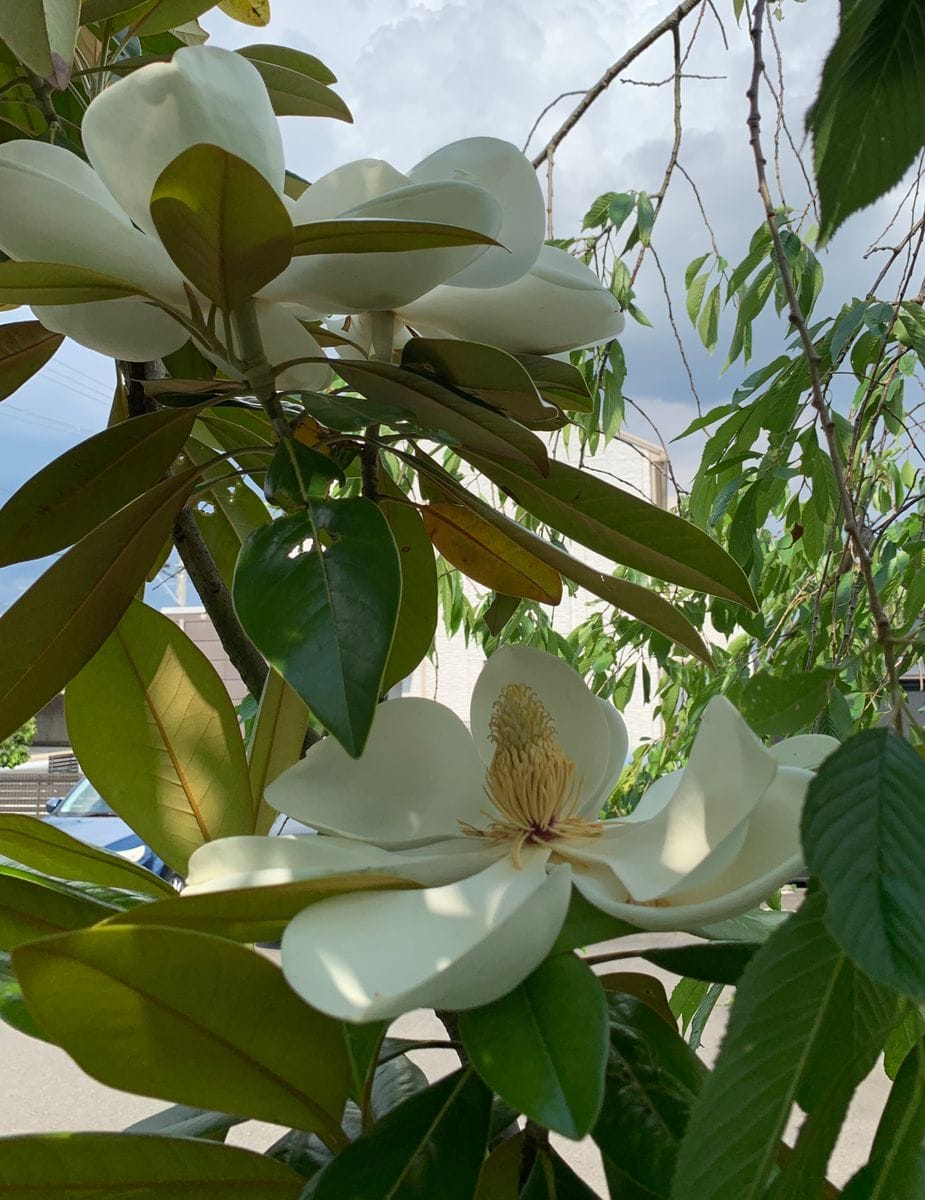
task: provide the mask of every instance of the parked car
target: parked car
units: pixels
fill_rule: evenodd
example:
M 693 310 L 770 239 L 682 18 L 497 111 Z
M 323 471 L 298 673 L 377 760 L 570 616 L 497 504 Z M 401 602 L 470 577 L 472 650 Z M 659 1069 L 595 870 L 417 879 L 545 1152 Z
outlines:
M 160 859 L 124 821 L 116 815 L 85 776 L 72 786 L 66 796 L 50 799 L 46 805 L 48 814 L 44 819 L 79 840 L 115 853 L 149 870 L 168 882 L 179 891 L 182 887 L 183 879 Z

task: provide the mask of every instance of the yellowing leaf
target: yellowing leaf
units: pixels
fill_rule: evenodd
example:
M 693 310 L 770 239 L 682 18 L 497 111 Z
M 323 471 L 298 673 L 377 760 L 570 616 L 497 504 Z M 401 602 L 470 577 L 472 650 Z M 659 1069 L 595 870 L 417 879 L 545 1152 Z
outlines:
M 469 509 L 457 504 L 435 503 L 423 509 L 424 523 L 432 542 L 445 558 L 470 578 L 497 591 L 553 604 L 560 603 L 562 586 L 559 573 Z
M 229 17 L 245 25 L 261 27 L 267 25 L 271 18 L 270 5 L 269 0 L 220 0 L 219 9 Z

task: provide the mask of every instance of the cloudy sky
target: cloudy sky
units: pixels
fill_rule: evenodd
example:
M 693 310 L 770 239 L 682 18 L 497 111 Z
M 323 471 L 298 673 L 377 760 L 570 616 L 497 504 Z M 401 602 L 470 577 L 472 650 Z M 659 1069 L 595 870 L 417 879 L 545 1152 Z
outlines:
M 215 44 L 234 47 L 260 40 L 296 46 L 318 55 L 337 74 L 339 91 L 354 113 L 355 125 L 296 117 L 283 120 L 289 166 L 309 180 L 354 157 L 382 157 L 403 170 L 443 143 L 484 133 L 522 144 L 541 109 L 560 93 L 589 87 L 641 35 L 672 10 L 671 0 L 460 0 L 339 0 L 272 0 L 274 19 L 266 30 L 250 30 L 219 15 L 204 19 Z M 707 9 L 684 70 L 692 76 L 684 82 L 684 136 L 679 162 L 697 183 L 723 255 L 736 263 L 762 218 L 745 123 L 751 49 L 747 31 L 734 23 L 732 0 L 715 0 L 724 29 Z M 556 158 L 555 235 L 575 233 L 591 200 L 602 191 L 658 188 L 672 140 L 671 88 L 616 81 L 562 145 Z M 0 503 L 44 463 L 104 424 L 112 385 L 112 364 L 68 342 L 45 371 L 0 407 Z M 670 439 L 695 415 L 693 397 L 671 334 L 659 277 L 649 261 L 638 280 L 638 299 L 655 328 L 628 325 L 623 341 L 629 367 L 626 390 Z M 725 401 L 747 369 L 740 363 L 721 376 L 725 342 L 712 359 L 701 347 L 683 309 L 683 270 L 688 261 L 709 249 L 709 239 L 688 183 L 677 174 L 654 237 L 674 300 L 675 310 L 704 408 Z M 788 121 L 797 140 L 837 26 L 837 0 L 782 0 L 783 20 L 775 23 L 784 59 Z M 861 256 L 885 224 L 892 205 L 884 201 L 848 222 L 823 258 L 828 280 L 820 312 L 868 289 L 877 267 Z M 670 39 L 666 37 L 628 70 L 626 79 L 656 83 L 671 73 Z M 0 611 L 10 603 L 35 574 L 31 566 L 0 571 Z M 779 353 L 784 325 L 772 319 L 763 322 L 755 349 L 756 363 Z M 576 102 L 566 98 L 543 120 L 529 148 L 536 152 Z M 783 164 L 786 199 L 801 209 L 806 195 L 790 155 Z M 675 446 L 678 474 L 688 477 L 697 460 L 695 445 Z M 686 46 L 697 19 L 691 16 L 681 30 Z M 636 416 L 628 426 L 643 436 L 651 433 Z M 765 138 L 771 143 L 773 130 L 769 106 Z

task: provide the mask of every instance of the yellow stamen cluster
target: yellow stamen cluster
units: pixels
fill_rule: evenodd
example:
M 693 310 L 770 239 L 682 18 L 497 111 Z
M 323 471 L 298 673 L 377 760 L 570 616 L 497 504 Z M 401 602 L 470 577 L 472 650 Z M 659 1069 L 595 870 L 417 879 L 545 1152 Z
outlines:
M 484 830 L 461 822 L 463 833 L 500 842 L 512 842 L 511 853 L 515 866 L 520 867 L 523 847 L 529 844 L 550 843 L 564 838 L 593 837 L 600 833 L 601 826 L 578 815 L 582 780 L 577 776 L 575 764 L 567 758 L 557 740 L 555 723 L 533 690 L 525 684 L 510 684 L 503 688 L 492 709 L 489 734 L 495 750 L 487 775 L 486 793 L 499 817 L 486 812 L 491 823 Z

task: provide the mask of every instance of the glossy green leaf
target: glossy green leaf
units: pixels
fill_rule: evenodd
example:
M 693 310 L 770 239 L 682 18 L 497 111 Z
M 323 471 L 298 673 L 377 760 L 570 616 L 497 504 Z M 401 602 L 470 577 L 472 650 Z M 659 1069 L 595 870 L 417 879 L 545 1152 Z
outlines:
M 869 976 L 904 994 L 925 1000 L 925 928 L 921 919 L 925 906 L 925 811 L 921 802 L 925 791 L 925 760 L 888 728 L 861 731 L 841 746 L 821 767 L 808 792 L 802 819 L 802 840 L 809 868 L 821 879 L 829 895 L 828 925 L 835 938 Z
M 112 426 L 63 453 L 24 484 L 0 510 L 0 566 L 49 555 L 74 543 L 161 479 L 182 448 L 195 420 L 195 411 L 172 410 L 146 414 Z
M 758 944 L 744 941 L 715 941 L 676 947 L 668 947 L 646 950 L 639 955 L 650 963 L 679 976 L 734 985 L 758 949 Z
M 497 485 L 504 488 L 523 507 L 544 522 L 612 560 L 667 581 L 737 601 L 752 609 L 756 605 L 749 582 L 736 562 L 701 529 L 667 511 L 565 463 L 550 459 L 548 475 L 545 479 L 529 469 L 510 462 L 502 464 L 468 452 L 464 455 Z
M 0 0 L 0 37 L 21 61 L 36 74 L 60 89 L 67 88 L 71 75 L 72 63 L 80 19 L 80 0 Z
M 81 15 L 83 23 L 114 17 L 117 28 L 130 28 L 135 36 L 150 36 L 171 31 L 196 19 L 214 5 L 215 0 L 145 0 L 140 4 L 126 5 L 125 0 L 84 0 Z
M 194 428 L 194 436 L 203 443 L 221 452 L 230 452 L 235 460 L 258 487 L 262 488 L 266 470 L 275 450 L 275 443 L 267 416 L 261 411 L 222 406 L 204 411 Z
M 607 993 L 616 993 L 637 998 L 659 1015 L 671 1026 L 672 1030 L 676 1030 L 676 1019 L 671 1009 L 667 994 L 661 980 L 646 972 L 608 971 L 597 975 L 599 982 Z
M 143 295 L 142 291 L 133 284 L 86 268 L 53 263 L 0 261 L 0 304 L 59 305 L 96 302 Z
M 557 572 L 536 555 L 467 507 L 459 504 L 431 503 L 422 510 L 423 521 L 431 541 L 444 558 L 470 578 L 494 590 L 552 605 L 559 604 L 562 596 L 561 578 Z
M 115 631 L 66 689 L 66 711 L 71 743 L 86 775 L 109 804 L 167 864 L 185 876 L 189 855 L 199 846 L 214 838 L 253 833 L 254 809 L 245 755 L 236 713 L 226 689 L 212 664 L 176 623 L 145 604 L 133 600 Z
M 271 503 L 287 511 L 305 508 L 308 500 L 323 498 L 332 480 L 345 483 L 344 473 L 331 457 L 293 438 L 285 438 L 279 444 L 268 468 L 264 486 L 265 495 Z
M 261 74 L 276 116 L 317 116 L 352 122 L 350 111 L 342 99 L 325 84 L 335 82 L 335 78 L 319 60 L 310 55 L 287 47 L 264 45 L 252 45 L 238 51 L 250 60 Z
M 481 1170 L 473 1200 L 518 1200 L 520 1193 L 520 1176 L 524 1144 L 524 1133 L 519 1133 L 502 1141 L 485 1160 Z
M 223 939 L 186 931 L 129 925 L 99 927 L 30 943 L 13 952 L 14 967 L 34 1019 L 93 1077 L 111 1086 L 168 1100 L 319 1132 L 324 1137 L 339 1141 L 339 1122 L 347 1094 L 348 1065 L 338 1024 L 310 1008 L 289 989 L 280 970 L 265 957 Z
M 352 756 L 360 755 L 371 725 L 396 624 L 401 586 L 398 552 L 384 516 L 371 501 L 359 498 L 309 504 L 306 510 L 275 521 L 253 533 L 242 550 L 234 580 L 234 604 L 243 625 L 259 649 Z
M 545 472 L 547 463 L 545 445 L 535 434 L 503 415 L 421 375 L 381 362 L 338 362 L 337 370 L 347 383 L 372 401 L 404 411 L 421 429 L 438 435 L 488 459 Z
M 296 763 L 301 757 L 309 720 L 309 712 L 304 702 L 279 673 L 271 668 L 268 672 L 255 720 L 247 746 L 247 758 L 254 806 L 255 833 L 266 834 L 278 814 L 264 802 L 265 788 L 285 770 Z
M 514 356 L 525 368 L 543 397 L 562 408 L 589 413 L 593 411 L 593 400 L 586 381 L 580 370 L 568 362 L 537 355 L 518 354 Z
M 870 1025 L 855 1020 L 858 973 L 826 930 L 824 893 L 817 892 L 763 945 L 741 977 L 721 1054 L 696 1103 L 680 1154 L 671 1199 L 726 1200 L 730 1196 L 750 1200 L 762 1197 L 774 1171 L 779 1141 L 795 1099 L 809 1108 L 817 1107 L 832 1087 L 839 1088 L 841 1065 L 869 1052 Z M 837 1031 L 838 1055 L 831 1055 L 831 1036 Z M 882 998 L 878 997 L 870 1012 L 882 1007 Z
M 500 636 L 501 632 L 517 611 L 521 602 L 520 597 L 496 593 L 488 607 L 482 614 L 482 619 L 491 634 L 496 637 Z
M 48 331 L 37 321 L 24 321 L 0 325 L 0 401 L 15 393 L 20 386 L 40 370 L 54 355 L 64 339 L 62 335 Z
M 110 518 L 61 557 L 0 617 L 0 740 L 16 730 L 61 689 L 98 650 L 122 617 L 173 527 L 174 521 L 196 482 L 196 472 L 188 472 L 163 481 Z
M 921 1007 L 910 1002 L 900 1006 L 900 1019 L 891 1031 L 884 1048 L 884 1070 L 889 1078 L 894 1079 L 906 1056 L 925 1034 L 925 1013 Z
M 0 813 L 0 855 L 40 872 L 59 878 L 87 882 L 104 887 L 129 889 L 157 897 L 174 896 L 174 890 L 169 884 L 152 873 L 116 854 L 79 840 L 58 827 L 31 816 L 12 813 Z
M 223 1141 L 229 1129 L 244 1122 L 245 1118 L 185 1105 L 173 1105 L 125 1128 L 124 1133 L 154 1133 L 162 1136 L 204 1138 L 215 1141 Z
M 521 1200 L 599 1200 L 597 1195 L 551 1147 L 544 1147 L 539 1152 L 525 1186 L 520 1194 Z
M 514 418 L 527 424 L 534 422 L 542 424 L 554 415 L 542 401 L 537 387 L 526 368 L 512 355 L 488 345 L 451 339 L 431 339 L 418 337 L 408 340 L 402 352 L 402 366 L 429 374 L 507 412 Z
M 590 946 L 600 942 L 637 934 L 640 930 L 596 908 L 573 887 L 565 920 L 550 953 L 556 955 L 566 951 Z
M 389 526 L 397 548 L 401 573 L 401 598 L 395 631 L 381 686 L 384 693 L 406 678 L 426 656 L 432 645 L 437 623 L 437 576 L 435 555 L 420 515 L 413 506 L 396 500 L 403 494 L 388 477 L 380 472 L 379 485 L 379 506 Z
M 920 0 L 867 0 L 862 4 L 841 4 L 840 33 L 826 60 L 817 98 L 806 119 L 812 135 L 816 177 L 820 195 L 822 238 L 827 238 L 854 212 L 866 206 L 898 184 L 925 141 L 925 69 L 919 49 L 925 40 L 925 7 Z
M 112 1133 L 29 1134 L 0 1139 L 0 1197 L 6 1200 L 162 1200 L 169 1195 L 172 1200 L 225 1200 L 233 1194 L 247 1195 L 248 1200 L 298 1200 L 304 1180 L 283 1165 L 251 1151 L 205 1141 L 140 1134 Z
M 283 271 L 291 260 L 293 249 L 292 224 L 284 204 L 263 175 L 249 163 L 217 146 L 202 143 L 185 150 L 160 173 L 151 195 L 151 215 L 162 243 L 183 275 L 226 313 L 237 308 Z
M 700 1087 L 702 1068 L 693 1052 L 674 1029 L 647 1004 L 633 995 L 608 995 L 610 1045 L 603 1107 L 592 1136 L 600 1151 L 611 1197 L 667 1198 L 679 1145 L 687 1124 L 690 1107 Z
M 907 1058 L 897 1076 L 878 1126 L 868 1162 L 849 1182 L 842 1192 L 842 1200 L 916 1200 L 925 1194 L 925 1042 L 919 1042 Z
M 344 218 L 335 220 L 320 220 L 295 227 L 293 256 L 336 254 L 399 253 L 422 250 L 475 245 L 500 245 L 494 239 L 482 233 L 462 227 L 429 221 L 415 221 L 392 218 Z
M 459 1013 L 460 1034 L 472 1064 L 486 1082 L 507 1103 L 545 1127 L 574 1139 L 587 1135 L 601 1110 L 607 1049 L 607 1006 L 602 988 L 587 965 L 570 953 L 552 956 L 509 994 L 483 1007 Z
M 829 669 L 817 667 L 807 671 L 775 676 L 766 670 L 760 670 L 747 679 L 738 698 L 738 707 L 750 726 L 762 737 L 786 737 L 803 731 L 809 727 L 827 703 L 835 673 Z
M 112 917 L 113 924 L 153 925 L 195 931 L 245 943 L 277 941 L 290 921 L 309 905 L 331 897 L 355 892 L 406 889 L 417 886 L 405 879 L 379 872 L 371 871 L 241 889 L 225 892 L 219 891 L 190 896 L 174 896 L 154 904 L 141 906 Z
M 12 869 L 8 868 L 0 871 L 0 950 L 7 951 L 26 942 L 49 935 L 82 928 L 112 916 L 116 910 L 74 890 L 36 876 L 19 875 Z
M 491 1095 L 474 1073 L 464 1068 L 405 1101 L 342 1152 L 323 1172 L 313 1193 L 313 1200 L 434 1200 L 472 1200 L 487 1141 Z
M 192 510 L 196 523 L 226 585 L 230 588 L 241 547 L 249 534 L 256 528 L 269 522 L 271 518 L 261 497 L 241 478 L 228 478 L 228 467 L 224 461 L 212 466 L 205 466 L 214 456 L 207 447 L 193 438 L 188 438 L 183 454 L 191 461 L 201 466 L 204 481 L 215 483 L 209 490 L 199 490 Z

